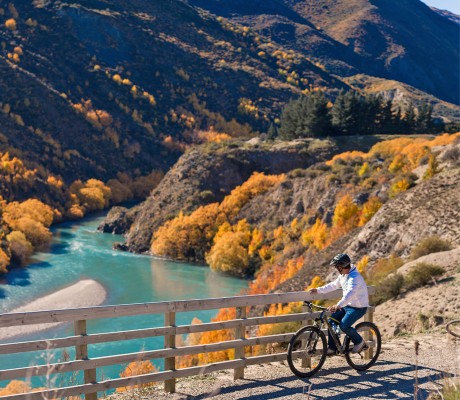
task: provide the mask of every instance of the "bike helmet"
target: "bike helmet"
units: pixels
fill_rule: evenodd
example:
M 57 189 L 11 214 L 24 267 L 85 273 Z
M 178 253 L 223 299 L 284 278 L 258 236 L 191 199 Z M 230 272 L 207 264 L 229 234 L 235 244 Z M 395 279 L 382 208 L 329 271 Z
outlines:
M 346 254 L 339 253 L 341 254 L 338 254 L 331 260 L 330 265 L 332 265 L 337 268 L 338 267 L 343 268 L 347 268 L 350 266 L 351 262 L 351 261 L 350 257 Z

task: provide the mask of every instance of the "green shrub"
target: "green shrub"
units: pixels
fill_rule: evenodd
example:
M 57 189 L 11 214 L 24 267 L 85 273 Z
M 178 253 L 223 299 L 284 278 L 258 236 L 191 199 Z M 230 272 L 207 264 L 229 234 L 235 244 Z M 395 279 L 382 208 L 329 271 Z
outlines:
M 425 255 L 438 252 L 451 250 L 451 246 L 450 242 L 442 239 L 438 236 L 431 236 L 423 239 L 412 249 L 411 256 L 412 259 L 416 259 Z
M 374 296 L 375 305 L 378 305 L 386 301 L 396 297 L 400 294 L 402 289 L 404 285 L 404 279 L 403 275 L 399 273 L 396 273 L 389 276 L 381 282 L 376 286 L 376 292 Z
M 411 268 L 409 272 L 405 278 L 405 288 L 409 290 L 415 289 L 423 286 L 430 282 L 434 277 L 442 275 L 445 271 L 444 269 L 436 265 L 425 263 L 419 263 Z

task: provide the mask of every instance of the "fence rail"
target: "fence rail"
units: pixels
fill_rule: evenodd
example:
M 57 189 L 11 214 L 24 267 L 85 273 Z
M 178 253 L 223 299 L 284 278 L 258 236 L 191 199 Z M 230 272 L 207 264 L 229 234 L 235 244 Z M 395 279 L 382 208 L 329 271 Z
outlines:
M 0 328 L 23 325 L 64 322 L 73 322 L 75 335 L 69 337 L 53 339 L 0 344 L 0 355 L 37 351 L 43 351 L 74 346 L 76 350 L 75 360 L 50 364 L 0 370 L 0 380 L 6 380 L 59 373 L 84 371 L 84 384 L 15 395 L 0 396 L 0 399 L 22 400 L 51 399 L 81 395 L 85 395 L 86 400 L 97 400 L 97 393 L 116 388 L 163 381 L 167 392 L 175 392 L 175 380 L 179 378 L 200 375 L 226 369 L 234 369 L 234 379 L 244 378 L 244 366 L 286 360 L 286 353 L 282 353 L 245 357 L 245 348 L 258 345 L 288 342 L 294 333 L 252 337 L 246 337 L 246 327 L 287 322 L 299 321 L 304 323 L 317 317 L 319 313 L 306 312 L 277 316 L 247 317 L 247 307 L 296 302 L 340 298 L 341 290 L 326 294 L 312 294 L 305 292 L 295 292 L 207 299 L 110 306 L 31 312 L 0 314 Z M 165 326 L 161 327 L 104 333 L 87 333 L 86 320 L 142 315 L 146 314 L 164 314 Z M 88 345 L 153 337 L 164 336 L 164 348 L 162 349 L 92 358 L 88 358 Z M 96 368 L 152 359 L 164 359 L 165 370 L 142 375 L 97 381 Z M 176 326 L 176 313 L 203 310 L 210 310 L 236 307 L 236 319 L 227 321 Z M 214 331 L 223 329 L 234 329 L 236 339 L 216 343 L 176 347 L 176 335 Z M 176 357 L 235 349 L 235 359 L 196 367 L 176 369 Z M 364 319 L 372 321 L 374 308 L 370 307 Z M 369 293 L 374 294 L 374 288 L 369 286 Z

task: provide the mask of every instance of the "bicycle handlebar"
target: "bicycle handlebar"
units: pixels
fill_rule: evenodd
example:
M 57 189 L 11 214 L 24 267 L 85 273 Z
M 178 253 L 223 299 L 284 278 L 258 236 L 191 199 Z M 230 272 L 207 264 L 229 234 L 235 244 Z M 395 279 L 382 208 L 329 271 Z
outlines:
M 327 310 L 327 307 L 325 307 L 313 304 L 313 303 L 308 301 L 304 301 L 304 305 L 308 306 L 309 308 L 313 308 L 313 307 L 324 310 Z

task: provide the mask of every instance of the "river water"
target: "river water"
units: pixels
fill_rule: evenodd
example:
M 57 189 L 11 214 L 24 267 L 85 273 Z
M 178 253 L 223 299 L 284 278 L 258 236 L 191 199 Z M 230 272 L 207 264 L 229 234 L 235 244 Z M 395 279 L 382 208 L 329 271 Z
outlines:
M 241 289 L 247 287 L 246 281 L 230 277 L 211 271 L 208 267 L 168 261 L 148 256 L 114 251 L 111 246 L 114 242 L 124 240 L 121 236 L 100 233 L 95 230 L 105 216 L 98 215 L 77 222 L 61 224 L 53 228 L 53 242 L 49 251 L 35 254 L 32 262 L 28 267 L 13 270 L 0 285 L 0 313 L 8 312 L 35 299 L 56 291 L 86 278 L 95 280 L 104 286 L 108 294 L 105 304 L 123 304 L 231 296 L 239 293 Z M 164 326 L 163 315 L 144 315 L 137 317 L 129 317 L 88 321 L 88 333 L 106 332 Z M 89 358 L 162 348 L 164 337 L 152 338 L 93 345 L 89 346 Z M 20 353 L 12 356 L 0 356 L 0 369 L 24 367 L 33 364 L 61 361 L 63 357 L 62 350 L 51 352 Z M 42 338 L 60 337 L 73 335 L 73 326 L 68 324 L 51 330 L 9 340 L 7 341 L 21 341 Z M 178 325 L 189 324 L 195 316 L 204 322 L 208 322 L 218 311 L 210 310 L 190 313 L 178 313 L 176 322 Z M 115 366 L 99 369 L 98 378 L 118 377 L 124 366 Z M 33 386 L 52 385 L 43 378 L 33 378 Z M 159 360 L 153 360 L 154 364 L 161 370 L 163 363 Z M 74 350 L 69 347 L 68 352 L 73 360 Z

